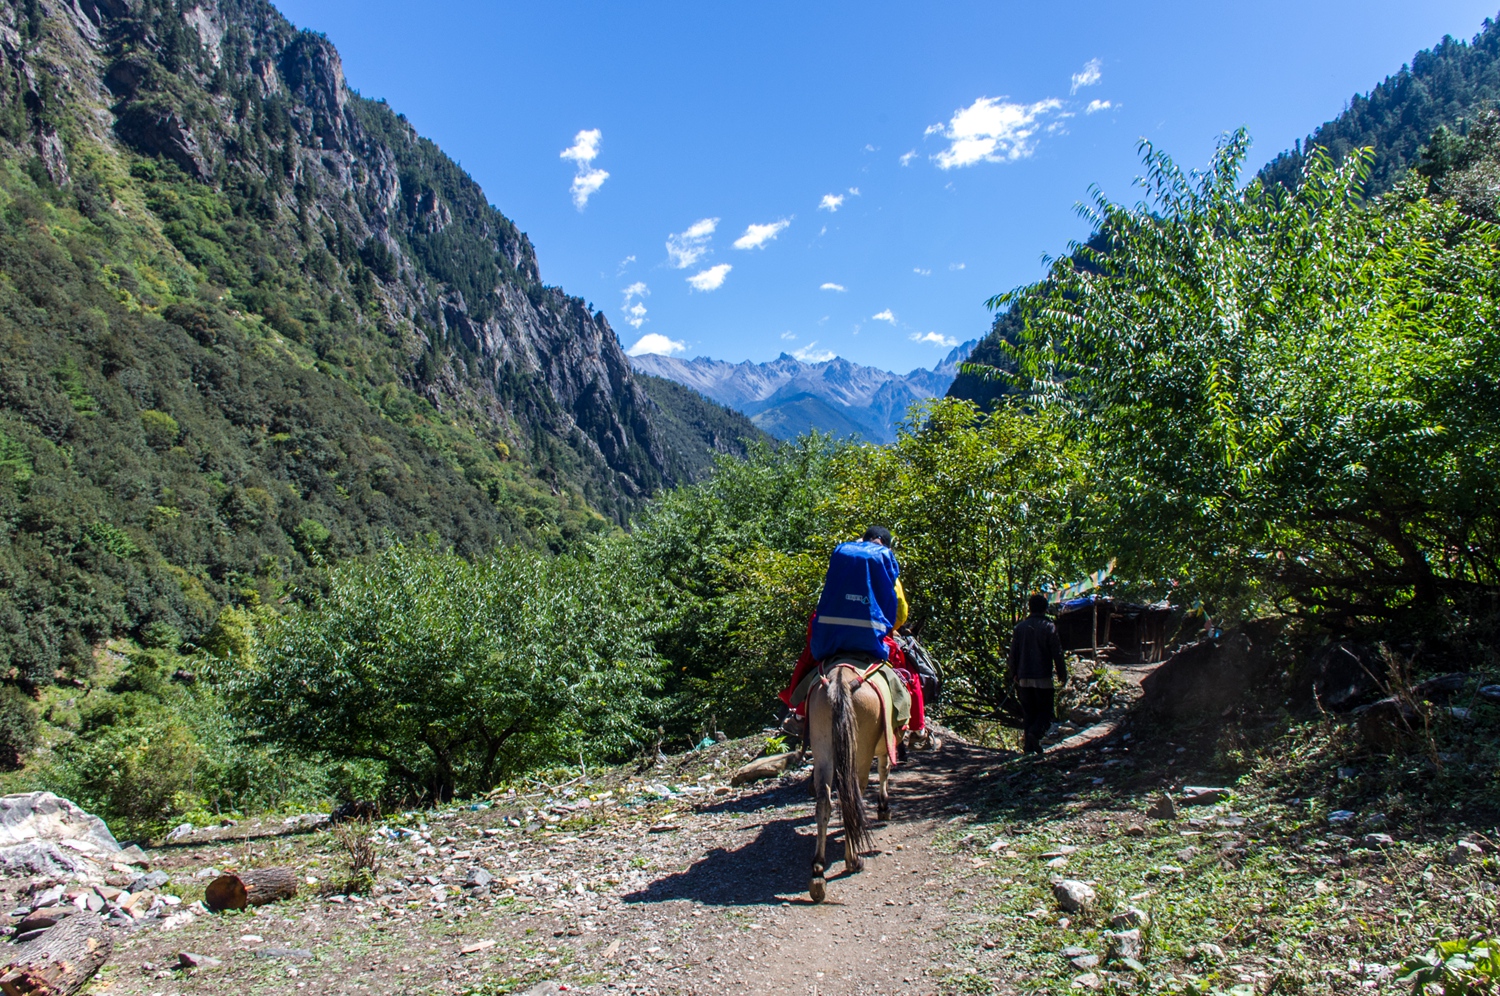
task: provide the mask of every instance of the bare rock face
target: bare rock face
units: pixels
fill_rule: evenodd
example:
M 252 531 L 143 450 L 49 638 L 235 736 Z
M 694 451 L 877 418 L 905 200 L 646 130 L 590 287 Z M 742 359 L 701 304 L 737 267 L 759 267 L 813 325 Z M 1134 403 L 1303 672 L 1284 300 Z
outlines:
M 120 846 L 102 820 L 86 812 L 70 801 L 49 792 L 34 792 L 0 797 L 0 872 L 12 875 L 44 875 L 58 877 L 89 877 L 102 875 L 102 864 L 120 850 Z

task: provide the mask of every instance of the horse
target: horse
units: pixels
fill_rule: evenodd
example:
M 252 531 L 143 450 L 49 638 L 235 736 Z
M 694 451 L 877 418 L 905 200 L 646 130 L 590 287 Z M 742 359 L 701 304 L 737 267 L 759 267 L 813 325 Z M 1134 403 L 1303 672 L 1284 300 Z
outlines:
M 860 675 L 865 668 L 835 662 L 827 669 L 825 678 L 816 682 L 808 697 L 809 743 L 813 754 L 817 828 L 816 847 L 812 862 L 809 892 L 814 903 L 822 902 L 826 894 L 826 841 L 834 793 L 838 795 L 844 832 L 844 865 L 846 874 L 858 873 L 863 867 L 861 852 L 872 848 L 873 841 L 863 796 L 874 757 L 879 756 L 878 819 L 889 818 L 888 778 L 890 766 L 890 747 L 886 741 L 891 705 L 889 698 Z

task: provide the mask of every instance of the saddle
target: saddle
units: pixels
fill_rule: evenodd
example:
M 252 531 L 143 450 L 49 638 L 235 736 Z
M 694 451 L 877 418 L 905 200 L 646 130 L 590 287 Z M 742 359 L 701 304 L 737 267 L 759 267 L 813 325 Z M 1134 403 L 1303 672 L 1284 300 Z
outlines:
M 794 708 L 803 704 L 809 696 L 815 682 L 826 680 L 838 667 L 847 667 L 855 671 L 863 681 L 872 682 L 883 703 L 888 705 L 886 713 L 888 751 L 895 760 L 895 731 L 905 729 L 910 719 L 912 702 L 910 693 L 904 682 L 887 662 L 866 654 L 855 652 L 841 652 L 821 662 L 803 678 L 792 692 L 790 705 Z

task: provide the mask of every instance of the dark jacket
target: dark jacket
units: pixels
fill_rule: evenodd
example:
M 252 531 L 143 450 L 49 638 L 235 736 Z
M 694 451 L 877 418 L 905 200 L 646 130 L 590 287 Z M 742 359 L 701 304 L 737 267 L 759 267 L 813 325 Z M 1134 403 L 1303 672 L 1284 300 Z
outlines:
M 1009 653 L 1009 670 L 1012 677 L 1020 687 L 1052 687 L 1052 672 L 1054 668 L 1060 685 L 1067 682 L 1068 674 L 1059 637 L 1055 625 L 1045 616 L 1032 615 L 1015 627 Z

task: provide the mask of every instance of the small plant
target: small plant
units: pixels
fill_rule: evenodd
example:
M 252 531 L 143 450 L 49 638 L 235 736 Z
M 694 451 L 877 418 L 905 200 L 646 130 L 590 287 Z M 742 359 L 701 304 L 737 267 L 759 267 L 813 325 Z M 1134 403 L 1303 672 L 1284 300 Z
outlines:
M 1412 984 L 1416 993 L 1431 992 L 1427 987 L 1433 986 L 1445 996 L 1476 996 L 1493 993 L 1500 982 L 1500 951 L 1495 940 L 1481 933 L 1476 933 L 1467 938 L 1436 942 L 1428 951 L 1409 957 L 1400 967 L 1404 973 L 1397 981 Z
M 768 756 L 783 753 L 787 750 L 787 738 L 783 735 L 774 735 L 766 738 L 764 745 L 764 754 Z
M 332 832 L 348 856 L 350 867 L 350 876 L 340 889 L 345 893 L 367 893 L 373 888 L 379 869 L 379 858 L 367 819 L 337 824 Z

